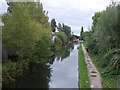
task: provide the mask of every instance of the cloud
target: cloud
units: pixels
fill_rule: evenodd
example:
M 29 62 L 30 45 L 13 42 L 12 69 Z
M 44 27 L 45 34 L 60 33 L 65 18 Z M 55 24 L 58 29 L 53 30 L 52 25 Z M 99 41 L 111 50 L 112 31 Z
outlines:
M 92 16 L 93 16 L 95 12 L 105 10 L 106 8 L 106 6 L 108 6 L 110 2 L 110 0 L 40 0 L 43 4 L 44 9 L 48 11 L 49 13 L 48 15 L 50 19 L 49 20 L 51 20 L 53 18 L 55 18 L 57 22 L 66 24 L 67 25 L 71 26 L 72 30 L 75 34 L 79 34 L 80 28 L 82 26 L 84 26 L 85 31 L 89 29 L 86 29 L 89 27 L 90 28 L 92 24 Z M 6 12 L 7 12 L 7 5 L 5 1 L 6 0 L 1 0 L 0 3 L 0 14 L 2 14 Z
M 8 8 L 6 1 L 4 0 L 0 0 L 0 14 L 6 13 L 7 11 L 7 6 Z
M 42 4 L 43 2 L 44 9 L 48 11 L 49 13 L 50 21 L 53 18 L 55 18 L 57 22 L 64 23 L 70 26 L 71 26 L 72 30 L 75 34 L 79 34 L 80 28 L 82 26 L 84 26 L 85 31 L 88 30 L 86 29 L 92 25 L 92 16 L 93 16 L 95 12 L 105 10 L 106 8 L 106 6 L 108 6 L 110 2 L 110 0 L 41 0 Z

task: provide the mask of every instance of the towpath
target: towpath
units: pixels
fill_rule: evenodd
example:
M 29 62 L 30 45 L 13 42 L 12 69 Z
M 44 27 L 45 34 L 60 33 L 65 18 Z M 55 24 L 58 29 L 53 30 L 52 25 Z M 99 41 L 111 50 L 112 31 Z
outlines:
M 87 65 L 88 72 L 90 81 L 90 85 L 91 89 L 94 88 L 102 88 L 102 86 L 100 74 L 95 66 L 91 60 L 88 54 L 85 49 L 84 45 L 82 43 L 82 48 L 85 59 L 85 61 Z

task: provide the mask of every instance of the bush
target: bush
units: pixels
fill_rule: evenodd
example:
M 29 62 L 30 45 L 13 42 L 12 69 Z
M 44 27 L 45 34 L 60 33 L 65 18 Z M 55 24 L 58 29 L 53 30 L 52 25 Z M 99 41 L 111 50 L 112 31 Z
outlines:
M 3 64 L 2 67 L 2 79 L 3 87 L 8 87 L 6 88 L 10 87 L 14 87 L 12 85 L 15 83 L 16 79 L 22 75 L 23 73 L 23 69 L 27 68 L 28 64 L 29 64 L 29 60 L 24 60 L 21 62 L 12 62 L 9 60 L 7 60 L 7 63 Z

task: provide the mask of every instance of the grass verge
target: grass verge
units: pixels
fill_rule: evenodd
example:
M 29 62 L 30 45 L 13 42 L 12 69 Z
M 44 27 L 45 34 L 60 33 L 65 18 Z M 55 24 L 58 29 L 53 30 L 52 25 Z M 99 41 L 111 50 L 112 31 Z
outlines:
M 79 84 L 80 88 L 90 88 L 89 78 L 88 75 L 88 71 L 86 65 L 85 58 L 84 60 L 84 55 L 82 50 L 82 46 L 80 43 L 79 50 L 79 59 L 78 57 L 79 61 L 78 59 L 79 72 Z

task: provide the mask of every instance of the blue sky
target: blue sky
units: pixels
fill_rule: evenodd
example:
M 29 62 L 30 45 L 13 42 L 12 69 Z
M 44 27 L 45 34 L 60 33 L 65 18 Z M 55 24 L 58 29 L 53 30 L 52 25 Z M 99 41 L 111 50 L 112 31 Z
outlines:
M 74 32 L 74 34 L 79 35 L 80 30 L 82 26 L 84 27 L 84 31 L 86 31 L 91 27 L 92 23 L 92 17 L 96 11 L 97 12 L 100 11 L 105 10 L 108 5 L 109 5 L 110 1 L 111 0 L 41 0 L 39 1 L 43 3 L 44 10 L 48 11 L 49 20 L 52 20 L 50 19 L 55 18 L 57 22 L 63 23 L 70 26 L 72 28 L 72 32 Z M 0 0 L 0 14 L 6 12 L 7 10 L 7 6 L 5 0 Z

